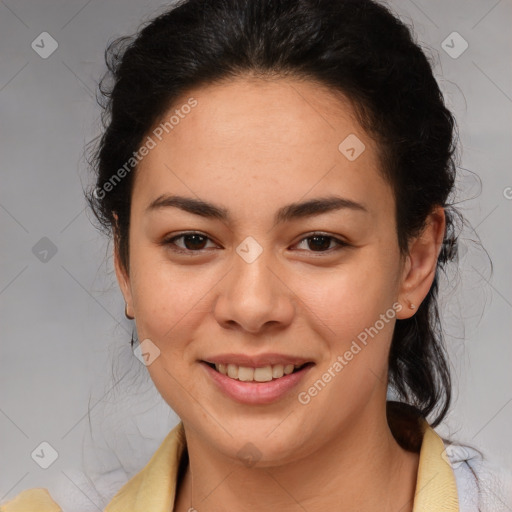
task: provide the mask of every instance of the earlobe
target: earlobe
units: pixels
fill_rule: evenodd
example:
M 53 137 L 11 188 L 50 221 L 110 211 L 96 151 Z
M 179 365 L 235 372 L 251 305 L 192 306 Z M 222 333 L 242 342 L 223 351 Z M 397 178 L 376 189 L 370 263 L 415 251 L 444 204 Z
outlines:
M 436 272 L 438 258 L 444 237 L 446 222 L 444 208 L 439 206 L 434 209 L 427 219 L 423 231 L 409 243 L 409 249 L 403 271 L 399 294 L 399 301 L 403 307 L 397 315 L 397 319 L 407 319 L 414 315 L 431 288 Z

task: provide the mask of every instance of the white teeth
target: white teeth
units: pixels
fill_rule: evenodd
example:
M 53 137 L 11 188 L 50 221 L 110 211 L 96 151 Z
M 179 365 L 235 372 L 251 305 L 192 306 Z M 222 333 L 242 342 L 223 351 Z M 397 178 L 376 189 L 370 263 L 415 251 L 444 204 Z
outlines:
M 268 365 L 263 367 L 255 368 L 240 366 L 233 364 L 215 364 L 215 368 L 220 373 L 234 379 L 246 382 L 256 381 L 257 382 L 268 382 L 273 379 L 277 379 L 290 374 L 297 368 L 299 368 L 301 365 L 294 366 L 293 364 L 283 365 L 279 364 L 275 365 Z
M 227 369 L 227 374 L 230 378 L 237 379 L 238 379 L 238 370 L 239 372 L 238 366 L 237 366 L 233 364 L 228 364 Z M 218 366 L 220 365 L 216 365 L 216 368 L 220 371 L 219 367 Z
M 254 371 L 254 380 L 258 382 L 267 382 L 272 380 L 272 367 L 270 366 L 266 366 L 262 368 L 255 368 Z
M 284 366 L 279 364 L 272 367 L 272 377 L 275 378 L 279 378 L 283 376 L 284 374 Z
M 238 369 L 238 380 L 243 381 L 253 381 L 254 379 L 254 369 L 252 368 L 240 366 Z
M 290 364 L 284 367 L 284 374 L 286 374 L 287 375 L 292 373 L 294 369 L 294 365 Z

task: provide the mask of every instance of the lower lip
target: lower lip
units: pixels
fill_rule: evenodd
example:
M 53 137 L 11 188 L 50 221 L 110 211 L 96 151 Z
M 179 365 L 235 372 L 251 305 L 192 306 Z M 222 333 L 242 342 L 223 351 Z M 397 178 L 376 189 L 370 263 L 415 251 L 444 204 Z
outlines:
M 232 399 L 240 403 L 254 405 L 263 405 L 272 403 L 280 399 L 296 387 L 314 365 L 308 364 L 300 370 L 293 373 L 271 381 L 265 382 L 245 382 L 233 379 L 220 373 L 202 361 L 201 365 L 219 388 L 223 392 Z

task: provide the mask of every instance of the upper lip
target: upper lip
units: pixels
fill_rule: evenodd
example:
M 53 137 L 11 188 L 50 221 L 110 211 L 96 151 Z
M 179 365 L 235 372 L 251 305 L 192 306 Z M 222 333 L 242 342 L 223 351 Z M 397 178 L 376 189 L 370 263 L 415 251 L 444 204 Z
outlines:
M 284 366 L 291 364 L 298 366 L 311 362 L 312 360 L 299 357 L 274 353 L 266 353 L 258 355 L 250 356 L 244 354 L 221 354 L 208 357 L 202 360 L 208 363 L 219 364 L 234 364 L 238 366 L 251 367 L 261 367 L 271 365 L 271 366 L 280 364 Z

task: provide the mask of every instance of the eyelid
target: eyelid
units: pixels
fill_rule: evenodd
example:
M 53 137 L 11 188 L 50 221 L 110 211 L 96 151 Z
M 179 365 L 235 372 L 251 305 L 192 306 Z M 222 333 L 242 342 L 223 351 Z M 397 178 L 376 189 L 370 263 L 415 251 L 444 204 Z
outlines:
M 196 251 L 185 249 L 176 245 L 174 242 L 175 240 L 191 235 L 199 235 L 207 239 L 207 244 L 209 240 L 210 241 L 217 245 L 218 245 L 211 237 L 204 233 L 197 231 L 187 231 L 169 236 L 164 238 L 160 243 L 160 245 L 167 246 L 173 246 L 172 250 L 179 253 L 190 254 L 199 254 L 203 253 L 206 249 L 201 249 Z
M 336 245 L 335 247 L 328 249 L 324 251 L 317 251 L 307 250 L 305 251 L 314 254 L 331 254 L 337 250 L 352 246 L 348 242 L 337 236 L 333 235 L 329 233 L 321 232 L 312 232 L 301 238 L 295 245 L 297 245 L 309 239 L 317 236 L 321 237 L 330 238 Z
M 182 248 L 176 245 L 174 241 L 188 235 L 199 235 L 218 245 L 213 239 L 206 234 L 198 231 L 187 231 L 170 236 L 163 239 L 160 244 L 164 246 L 174 246 L 171 250 L 178 253 L 191 255 L 204 253 L 207 249 L 191 250 Z M 316 254 L 331 254 L 336 251 L 347 247 L 351 247 L 351 244 L 344 240 L 332 234 L 323 232 L 312 232 L 304 236 L 297 242 L 293 246 L 297 245 L 307 240 L 316 236 L 319 236 L 331 239 L 337 245 L 324 251 L 319 251 L 305 250 L 305 252 Z

